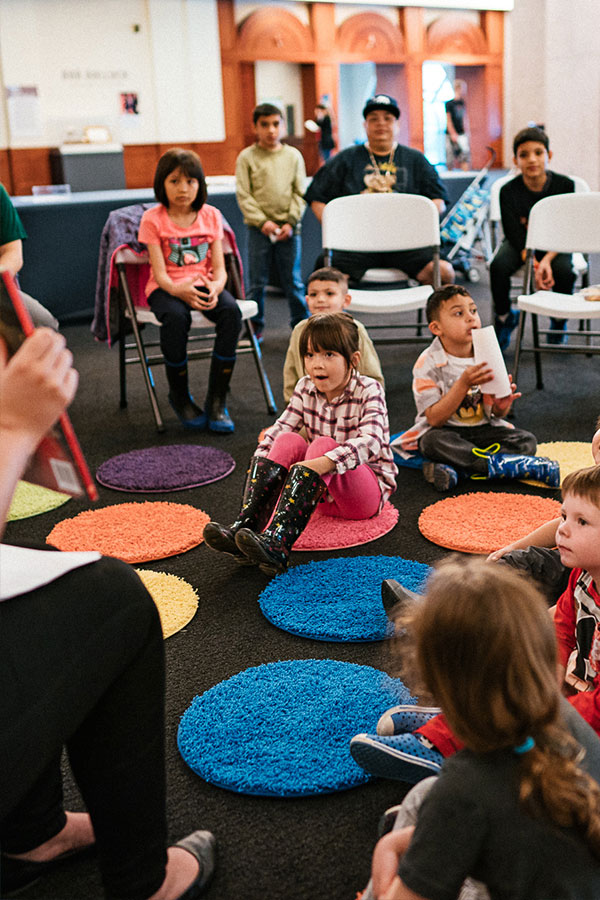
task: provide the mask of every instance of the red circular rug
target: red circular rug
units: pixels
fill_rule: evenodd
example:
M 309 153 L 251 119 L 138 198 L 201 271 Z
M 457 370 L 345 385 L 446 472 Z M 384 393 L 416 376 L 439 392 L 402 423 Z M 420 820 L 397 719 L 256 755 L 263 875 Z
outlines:
M 374 540 L 384 535 L 393 529 L 397 522 L 399 513 L 391 503 L 387 502 L 379 514 L 369 519 L 357 520 L 352 520 L 322 515 L 317 507 L 305 530 L 293 546 L 294 551 L 336 550 L 361 545 Z
M 558 516 L 561 506 L 559 502 L 548 498 L 512 493 L 478 493 L 465 494 L 442 500 L 424 509 L 419 518 L 418 525 L 421 532 L 427 539 L 445 548 L 473 554 L 488 554 L 524 536 L 546 522 Z
M 105 555 L 116 557 L 128 563 L 136 563 L 169 557 L 186 551 L 202 543 L 204 526 L 211 520 L 207 514 L 189 505 L 164 502 L 132 502 L 85 511 L 56 525 L 47 537 L 47 542 L 64 551 L 96 550 Z

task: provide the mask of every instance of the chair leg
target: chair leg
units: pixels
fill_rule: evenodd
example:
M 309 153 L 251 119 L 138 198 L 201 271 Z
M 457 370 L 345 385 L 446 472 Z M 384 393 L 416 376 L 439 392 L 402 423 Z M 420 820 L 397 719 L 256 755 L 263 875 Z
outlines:
M 126 356 L 125 349 L 126 336 L 125 335 L 125 318 L 120 308 L 119 313 L 119 329 L 118 340 L 119 346 L 118 350 L 119 354 L 119 373 L 120 395 L 120 409 L 127 408 L 126 364 L 125 363 Z
M 267 410 L 269 414 L 273 414 L 277 413 L 277 408 L 270 383 L 262 362 L 262 354 L 254 332 L 252 321 L 248 318 L 245 322 L 259 378 L 267 406 Z
M 536 373 L 536 387 L 539 391 L 543 388 L 541 357 L 541 352 L 539 348 L 539 341 L 538 318 L 537 314 L 532 314 L 532 324 L 533 340 L 534 354 Z
M 513 378 L 516 383 L 518 383 L 518 373 L 520 361 L 522 339 L 524 334 L 526 315 L 526 311 L 520 310 L 520 319 L 517 334 L 513 373 Z
M 147 360 L 145 349 L 136 317 L 135 311 L 129 290 L 124 269 L 120 264 L 118 264 L 119 280 L 123 298 L 128 311 L 131 317 L 131 323 L 135 341 L 147 391 L 157 430 L 160 433 L 164 432 L 165 428 L 158 404 L 152 373 Z
M 422 336 L 423 312 L 423 309 L 417 309 L 417 336 L 420 337 Z

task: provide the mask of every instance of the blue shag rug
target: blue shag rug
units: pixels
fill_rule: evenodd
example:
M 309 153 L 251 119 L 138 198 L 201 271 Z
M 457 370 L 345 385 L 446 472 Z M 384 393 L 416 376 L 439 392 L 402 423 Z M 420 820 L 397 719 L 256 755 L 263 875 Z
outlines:
M 296 566 L 273 579 L 259 596 L 259 604 L 262 612 L 271 623 L 288 632 L 317 640 L 349 642 L 379 641 L 391 636 L 393 627 L 387 618 L 381 599 L 381 582 L 385 579 L 395 579 L 411 590 L 421 592 L 431 568 L 427 565 L 398 557 L 380 556 L 361 556 L 333 559 Z
M 412 701 L 403 683 L 374 668 L 328 659 L 309 659 L 274 662 L 247 669 L 220 683 L 194 699 L 182 717 L 178 732 L 178 747 L 185 762 L 207 782 L 239 793 L 279 797 L 304 796 L 345 790 L 368 782 L 371 777 L 353 761 L 349 749 L 350 739 L 357 733 L 375 731 L 377 720 L 391 706 Z

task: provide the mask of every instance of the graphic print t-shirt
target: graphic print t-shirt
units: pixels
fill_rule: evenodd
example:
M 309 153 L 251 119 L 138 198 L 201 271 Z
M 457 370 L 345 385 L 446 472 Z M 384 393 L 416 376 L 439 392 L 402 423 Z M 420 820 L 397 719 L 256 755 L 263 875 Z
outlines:
M 184 228 L 173 222 L 168 215 L 167 208 L 160 204 L 144 213 L 140 225 L 138 238 L 141 243 L 160 245 L 163 255 L 168 276 L 175 282 L 184 280 L 201 275 L 212 277 L 211 245 L 214 241 L 223 239 L 223 229 L 221 213 L 215 207 L 205 204 L 198 213 L 193 225 Z M 145 291 L 147 296 L 157 289 L 158 285 L 151 272 Z

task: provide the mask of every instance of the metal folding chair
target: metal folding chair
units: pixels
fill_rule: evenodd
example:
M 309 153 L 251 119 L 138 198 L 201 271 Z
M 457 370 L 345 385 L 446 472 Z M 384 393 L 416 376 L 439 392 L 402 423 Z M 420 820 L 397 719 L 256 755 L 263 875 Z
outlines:
M 161 326 L 143 297 L 143 289 L 148 277 L 150 269 L 147 253 L 138 253 L 129 247 L 121 247 L 114 253 L 113 260 L 118 276 L 119 318 L 119 354 L 120 404 L 121 408 L 127 407 L 127 389 L 126 376 L 127 366 L 138 363 L 141 367 L 147 392 L 158 432 L 165 430 L 157 398 L 151 364 L 165 361 L 161 352 L 148 353 L 161 345 L 158 340 L 144 341 L 140 326 L 147 324 Z M 237 354 L 252 353 L 269 414 L 275 414 L 277 410 L 269 380 L 263 365 L 261 350 L 255 335 L 251 319 L 257 312 L 257 304 L 253 301 L 238 299 L 244 325 L 243 336 L 238 343 Z M 215 335 L 214 324 L 198 311 L 194 310 L 192 314 L 192 329 L 200 334 L 190 334 L 188 341 L 188 359 L 211 358 Z M 226 266 L 228 270 L 228 288 L 236 297 L 243 291 L 234 251 L 225 238 L 223 244 Z M 133 331 L 133 342 L 126 343 L 127 330 Z M 194 347 L 199 342 L 209 346 Z
M 402 251 L 432 247 L 434 269 L 434 287 L 427 285 L 412 287 L 377 290 L 361 288 L 374 280 L 384 282 L 391 277 L 394 281 L 407 276 L 397 270 L 369 269 L 361 282 L 360 288 L 351 290 L 352 300 L 349 309 L 350 313 L 381 314 L 395 315 L 395 320 L 388 324 L 368 325 L 369 329 L 417 329 L 416 336 L 395 338 L 373 338 L 375 343 L 386 344 L 428 342 L 431 336 L 421 337 L 423 325 L 422 314 L 430 295 L 440 284 L 440 238 L 439 213 L 433 201 L 420 195 L 394 193 L 353 195 L 334 199 L 324 207 L 322 222 L 322 236 L 326 265 L 331 265 L 331 251 L 368 252 Z M 397 315 L 417 310 L 418 320 L 416 324 L 402 324 L 397 321 Z
M 582 293 L 564 294 L 553 291 L 534 291 L 534 251 L 539 248 L 549 252 L 571 253 L 575 251 L 586 253 L 600 253 L 600 192 L 555 195 L 542 199 L 533 206 L 529 219 L 526 245 L 527 251 L 523 289 L 523 294 L 518 297 L 518 308 L 521 313 L 515 353 L 514 376 L 516 381 L 522 352 L 532 352 L 535 358 L 537 389 L 543 389 L 541 353 L 582 353 L 589 355 L 600 353 L 600 345 L 594 340 L 600 336 L 600 331 L 592 330 L 591 322 L 600 318 L 600 301 L 589 302 Z M 579 325 L 578 331 L 568 333 L 568 344 L 552 344 L 540 340 L 540 335 L 545 336 L 550 330 L 540 330 L 538 319 L 540 315 L 576 321 Z M 532 344 L 528 347 L 524 341 L 526 317 L 528 312 L 532 318 Z M 585 343 L 574 343 L 574 337 Z

